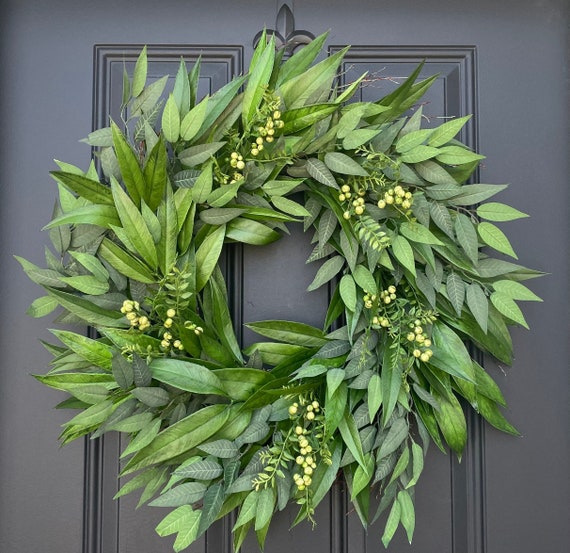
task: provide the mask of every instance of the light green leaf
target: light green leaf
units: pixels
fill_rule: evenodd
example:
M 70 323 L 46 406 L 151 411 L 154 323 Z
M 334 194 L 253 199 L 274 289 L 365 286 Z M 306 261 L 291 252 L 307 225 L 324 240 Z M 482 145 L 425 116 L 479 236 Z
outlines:
M 358 265 L 353 272 L 354 279 L 361 289 L 366 292 L 372 294 L 377 294 L 377 287 L 375 279 L 373 275 L 368 268 L 363 265 Z
M 317 272 L 314 279 L 307 289 L 309 291 L 315 290 L 336 276 L 344 266 L 345 262 L 344 257 L 337 255 L 324 262 Z
M 43 296 L 36 299 L 32 303 L 27 310 L 26 313 L 28 315 L 35 318 L 39 318 L 47 315 L 54 311 L 58 304 L 57 300 L 51 297 L 47 296 Z
M 278 232 L 261 223 L 254 220 L 239 217 L 231 221 L 227 226 L 226 238 L 232 240 L 253 245 L 266 245 L 279 239 L 281 236 Z
M 382 541 L 383 545 L 387 548 L 390 542 L 394 535 L 400 521 L 401 513 L 401 506 L 398 500 L 395 499 L 389 514 L 382 537 Z
M 173 143 L 177 141 L 180 135 L 180 114 L 174 95 L 171 93 L 165 105 L 162 117 L 162 132 L 165 138 L 168 142 Z
M 78 174 L 61 171 L 51 171 L 50 173 L 56 181 L 68 189 L 89 201 L 96 204 L 113 205 L 113 200 L 110 188 L 96 181 Z
M 379 409 L 382 403 L 382 384 L 380 376 L 377 374 L 373 374 L 368 384 L 368 395 L 367 400 L 368 412 L 371 425 Z
M 246 326 L 255 332 L 263 336 L 290 344 L 310 347 L 322 347 L 327 341 L 322 330 L 303 323 L 279 320 L 264 321 L 247 323 Z
M 121 219 L 122 227 L 132 245 L 136 248 L 137 252 L 151 268 L 156 268 L 158 264 L 157 251 L 151 234 L 141 214 L 133 202 L 116 181 L 112 179 L 111 184 L 113 196 L 119 217 Z
M 450 394 L 445 397 L 437 396 L 436 398 L 440 404 L 440 410 L 434 410 L 434 414 L 440 429 L 448 445 L 454 451 L 460 456 L 465 446 L 467 437 L 467 431 L 465 418 L 460 404 L 455 395 Z
M 210 234 L 206 237 L 196 252 L 196 292 L 202 290 L 207 283 L 213 272 L 218 262 L 223 246 L 226 230 L 225 224 L 218 227 Z
M 505 234 L 497 227 L 491 223 L 485 222 L 480 222 L 477 228 L 478 233 L 483 242 L 494 249 L 500 252 L 508 255 L 518 260 L 518 258 Z
M 199 394 L 212 394 L 226 396 L 223 385 L 214 372 L 201 365 L 196 364 L 189 361 L 167 358 L 157 358 L 152 361 L 149 366 L 154 379 L 179 389 Z
M 528 217 L 528 215 L 508 205 L 496 202 L 491 202 L 489 203 L 483 204 L 477 207 L 477 215 L 484 219 L 497 222 L 501 222 L 510 221 L 526 217 Z
M 211 143 L 200 144 L 190 147 L 182 151 L 178 156 L 178 158 L 183 165 L 190 167 L 194 167 L 208 160 L 221 148 L 225 145 L 225 142 L 209 142 Z
M 421 224 L 414 222 L 404 222 L 399 226 L 400 233 L 408 239 L 414 242 L 428 244 L 443 245 L 443 243 L 427 228 Z
M 412 477 L 404 489 L 408 489 L 414 486 L 417 482 L 423 470 L 424 464 L 424 455 L 422 449 L 417 443 L 413 442 L 412 445 Z
M 242 116 L 244 127 L 247 128 L 257 112 L 260 103 L 266 90 L 272 73 L 275 56 L 275 40 L 273 36 L 266 45 L 261 45 L 257 47 L 263 46 L 263 50 L 253 67 L 245 89 L 242 107 Z
M 461 312 L 465 297 L 465 286 L 464 282 L 460 276 L 453 272 L 448 275 L 446 282 L 446 288 L 448 297 L 457 314 L 458 317 L 461 316 Z
M 187 68 L 183 58 L 181 58 L 173 89 L 173 94 L 181 119 L 187 114 L 190 109 L 191 101 L 190 87 Z
M 235 443 L 229 440 L 225 439 L 218 440 L 199 445 L 199 449 L 205 452 L 218 458 L 226 459 L 227 458 L 232 458 L 238 455 L 239 451 Z
M 462 378 L 470 382 L 475 382 L 473 371 L 472 360 L 463 342 L 457 334 L 445 324 L 437 321 L 433 326 L 432 330 L 433 350 L 434 354 L 430 361 L 431 364 L 447 373 L 457 377 Z
M 433 158 L 441 154 L 439 149 L 428 146 L 419 145 L 401 155 L 400 160 L 405 163 L 417 163 L 425 161 Z
M 391 251 L 398 262 L 415 276 L 416 274 L 414 255 L 412 248 L 406 238 L 401 235 L 393 237 L 391 244 Z
M 485 158 L 485 156 L 477 154 L 469 150 L 465 147 L 459 146 L 447 146 L 439 149 L 436 159 L 442 163 L 449 165 L 460 165 L 470 163 L 474 161 L 480 160 Z
M 142 114 L 148 114 L 153 113 L 155 109 L 161 105 L 159 101 L 169 78 L 167 74 L 159 79 L 153 82 L 140 93 L 134 100 L 131 106 L 132 115 L 139 116 Z
M 80 275 L 82 276 L 62 277 L 60 279 L 61 281 L 85 294 L 92 295 L 101 295 L 106 293 L 109 289 L 109 282 L 102 282 L 93 276 L 89 275 Z
M 237 181 L 232 184 L 227 184 L 213 190 L 208 196 L 206 200 L 206 203 L 213 207 L 222 207 L 226 205 L 235 198 L 241 185 L 241 181 Z
M 402 525 L 406 531 L 408 541 L 411 545 L 415 526 L 415 513 L 412 498 L 407 490 L 401 490 L 398 494 L 397 499 L 401 509 L 400 519 Z
M 270 487 L 263 489 L 259 492 L 259 496 L 257 504 L 255 523 L 255 530 L 258 531 L 264 528 L 268 524 L 272 517 L 276 499 L 274 490 Z
M 340 434 L 345 444 L 352 454 L 355 459 L 365 472 L 368 474 L 368 466 L 362 449 L 362 445 L 356 425 L 353 417 L 351 413 L 346 413 L 340 420 L 338 427 Z
M 180 128 L 180 136 L 186 141 L 191 141 L 196 136 L 202 125 L 206 116 L 209 100 L 209 96 L 206 96 L 191 110 L 186 114 L 182 120 Z
M 318 182 L 327 186 L 337 189 L 340 189 L 334 177 L 327 166 L 320 160 L 315 158 L 311 158 L 307 160 L 306 165 L 307 172 Z
M 456 136 L 471 117 L 471 115 L 466 116 L 450 120 L 436 128 L 428 142 L 429 146 L 437 147 L 442 146 L 448 142 Z
M 415 164 L 414 167 L 421 177 L 430 183 L 433 183 L 437 185 L 457 185 L 456 180 L 440 165 L 432 160 L 428 160 Z
M 212 480 L 223 474 L 223 468 L 219 463 L 211 459 L 200 459 L 186 466 L 175 469 L 173 474 L 185 478 L 200 480 Z
M 542 299 L 520 282 L 505 279 L 494 282 L 493 285 L 494 289 L 504 295 L 509 297 L 514 300 L 529 301 L 542 301 Z
M 395 148 L 398 153 L 404 153 L 409 151 L 422 144 L 431 136 L 434 131 L 433 129 L 422 129 L 420 130 L 412 131 L 407 133 L 402 136 L 396 141 Z
M 356 308 L 357 297 L 356 294 L 356 287 L 354 279 L 350 275 L 346 274 L 341 279 L 339 286 L 339 291 L 342 299 L 345 305 L 350 311 L 354 312 Z
M 275 196 L 270 200 L 276 208 L 286 213 L 299 217 L 305 217 L 310 216 L 310 214 L 305 207 L 294 201 L 280 196 Z
M 468 306 L 475 319 L 485 334 L 487 333 L 488 323 L 488 310 L 489 310 L 487 297 L 480 285 L 476 283 L 467 285 L 466 294 L 467 307 Z
M 177 553 L 187 548 L 192 543 L 193 543 L 198 536 L 199 530 L 199 525 L 201 518 L 201 511 L 190 511 L 184 518 L 181 524 L 175 541 L 173 545 L 173 549 Z
M 495 195 L 501 191 L 507 188 L 507 185 L 491 184 L 474 184 L 470 185 L 463 185 L 461 188 L 461 193 L 453 197 L 450 201 L 453 205 L 462 206 L 468 206 L 476 204 L 485 200 Z
M 490 297 L 491 302 L 500 313 L 512 321 L 519 324 L 525 328 L 529 329 L 528 323 L 527 323 L 521 310 L 512 298 L 502 292 L 493 292 Z
M 364 176 L 368 176 L 368 172 L 351 157 L 346 154 L 339 152 L 327 152 L 324 157 L 324 161 L 327 167 L 333 172 L 347 175 Z
M 150 284 L 156 281 L 149 267 L 140 260 L 135 257 L 107 238 L 104 238 L 99 248 L 99 253 L 103 259 L 109 263 L 113 267 L 122 274 L 140 282 Z
M 478 261 L 478 251 L 479 246 L 477 236 L 477 232 L 475 226 L 469 217 L 459 212 L 456 216 L 454 227 L 456 235 L 460 245 L 473 264 L 476 265 Z
M 171 398 L 169 393 L 163 388 L 156 386 L 141 386 L 132 390 L 132 394 L 142 403 L 150 407 L 158 407 L 166 405 L 170 402 Z M 134 378 L 134 360 L 133 362 L 133 380 Z
M 145 198 L 146 182 L 137 156 L 116 124 L 112 121 L 111 125 L 113 136 L 114 148 L 117 158 L 123 182 L 130 198 L 136 206 L 140 205 L 141 198 Z M 115 203 L 118 203 L 114 195 Z
M 240 526 L 242 526 L 255 518 L 257 507 L 258 500 L 260 495 L 259 492 L 251 491 L 244 500 L 240 508 L 238 516 L 233 529 L 234 533 Z M 251 489 L 251 483 L 250 486 Z
M 146 45 L 145 45 L 139 55 L 136 62 L 134 71 L 133 75 L 132 86 L 132 96 L 135 97 L 139 96 L 143 90 L 146 83 L 147 73 L 147 49 Z
M 334 368 L 327 370 L 326 374 L 327 388 L 327 394 L 331 395 L 334 394 L 345 378 L 346 376 L 344 369 L 339 369 Z
M 145 467 L 171 459 L 203 443 L 214 434 L 226 423 L 229 413 L 225 405 L 215 404 L 204 408 L 183 419 L 159 433 L 153 441 L 134 456 L 125 467 L 121 474 L 128 474 Z

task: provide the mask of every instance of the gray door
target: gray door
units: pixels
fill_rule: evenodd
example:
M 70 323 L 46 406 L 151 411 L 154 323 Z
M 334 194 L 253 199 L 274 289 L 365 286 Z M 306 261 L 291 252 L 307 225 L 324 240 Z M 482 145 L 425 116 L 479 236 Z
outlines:
M 518 439 L 501 434 L 471 417 L 469 446 L 460 465 L 453 457 L 431 450 L 417 493 L 417 528 L 411 548 L 399 533 L 390 550 L 429 553 L 557 553 L 570 549 L 568 523 L 569 483 L 568 274 L 570 239 L 568 232 L 568 161 L 567 48 L 569 12 L 566 0 L 514 0 L 467 2 L 444 0 L 381 2 L 377 0 L 309 0 L 291 3 L 297 28 L 317 35 L 330 28 L 329 52 L 352 43 L 343 69 L 346 80 L 370 70 L 364 100 L 385 94 L 425 57 L 424 75 L 440 74 L 426 101 L 424 113 L 433 118 L 475 113 L 474 122 L 462 138 L 488 156 L 481 170 L 481 182 L 512 183 L 502 198 L 533 218 L 510 223 L 506 229 L 523 264 L 551 273 L 532 285 L 545 303 L 529 305 L 526 313 L 532 331 L 514 330 L 516 359 L 512 367 L 497 366 L 487 359 L 486 367 L 502 387 L 509 404 L 508 417 L 524 436 Z M 131 65 L 141 44 L 149 44 L 152 75 L 174 73 L 181 54 L 190 62 L 202 52 L 204 72 L 203 93 L 213 90 L 247 67 L 255 34 L 264 26 L 273 28 L 280 3 L 265 0 L 200 2 L 100 0 L 96 2 L 11 0 L 0 7 L 1 145 L 2 304 L 0 390 L 0 550 L 4 553 L 154 553 L 171 551 L 171 542 L 157 537 L 152 530 L 163 513 L 149 508 L 135 511 L 136 499 L 111 500 L 117 488 L 118 442 L 113 438 L 75 443 L 59 450 L 56 436 L 67 415 L 50 408 L 62 398 L 38 384 L 28 375 L 43 372 L 50 358 L 36 338 L 47 338 L 46 321 L 27 318 L 24 311 L 40 290 L 25 279 L 11 255 L 15 253 L 41 264 L 46 237 L 38 231 L 50 218 L 55 188 L 47 175 L 54 157 L 83 166 L 89 161 L 89 148 L 77 142 L 120 103 L 120 76 L 124 58 Z M 293 228 L 290 236 L 271 248 L 238 250 L 228 253 L 228 273 L 238 322 L 281 317 L 320 325 L 327 302 L 326 293 L 303 293 L 315 270 L 303 263 L 310 250 L 310 238 Z M 316 530 L 302 525 L 288 532 L 295 513 L 287 510 L 276 522 L 266 543 L 266 551 L 364 552 L 380 550 L 381 522 L 364 533 L 350 508 L 341 481 L 318 510 Z M 215 526 L 190 552 L 225 553 L 231 551 L 230 518 Z M 246 542 L 245 552 L 258 550 L 253 540 Z M 253 338 L 244 332 L 245 344 Z

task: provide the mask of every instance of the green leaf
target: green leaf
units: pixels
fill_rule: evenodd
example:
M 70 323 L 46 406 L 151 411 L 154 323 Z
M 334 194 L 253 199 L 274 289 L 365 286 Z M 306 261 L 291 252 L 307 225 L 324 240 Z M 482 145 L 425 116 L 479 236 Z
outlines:
M 99 182 L 78 174 L 61 171 L 51 171 L 50 173 L 58 183 L 60 183 L 65 187 L 85 199 L 96 204 L 100 204 L 112 206 L 113 200 L 110 188 L 104 185 Z
M 195 145 L 188 148 L 179 153 L 178 158 L 183 165 L 190 167 L 194 167 L 208 160 L 221 148 L 225 145 L 225 142 L 212 142 L 208 143 Z
M 219 463 L 211 459 L 201 459 L 185 466 L 174 470 L 174 475 L 197 480 L 212 480 L 223 474 L 223 468 Z
M 294 216 L 301 217 L 305 217 L 310 216 L 310 214 L 305 207 L 294 201 L 280 196 L 275 196 L 270 200 L 276 208 L 284 212 Z
M 278 232 L 259 222 L 241 217 L 232 220 L 227 226 L 226 237 L 231 240 L 253 245 L 266 245 L 279 239 L 281 236 Z
M 527 323 L 521 310 L 512 298 L 502 292 L 493 292 L 490 297 L 491 302 L 496 309 L 503 315 L 512 321 L 519 324 L 525 328 L 529 329 L 528 323 Z
M 262 186 L 263 191 L 267 193 L 270 196 L 283 196 L 288 194 L 302 183 L 305 179 L 288 179 L 286 180 L 282 179 L 280 180 L 270 180 L 264 183 Z
M 109 273 L 102 263 L 93 255 L 87 253 L 76 251 L 71 251 L 68 253 L 86 269 L 94 275 L 94 277 L 103 282 L 107 282 L 109 278 Z
M 205 119 L 207 111 L 209 99 L 209 96 L 206 96 L 193 108 L 186 114 L 182 120 L 180 128 L 180 136 L 186 141 L 191 141 L 196 136 L 202 125 Z
M 435 131 L 432 129 L 423 129 L 409 132 L 400 137 L 396 142 L 395 148 L 398 153 L 403 153 L 407 152 L 424 143 L 431 135 Z
M 419 145 L 401 155 L 400 160 L 405 163 L 417 163 L 425 161 L 433 158 L 439 155 L 442 150 L 428 146 Z
M 163 388 L 155 386 L 149 387 L 144 386 L 133 389 L 131 393 L 142 403 L 150 407 L 160 407 L 166 405 L 170 402 L 170 394 Z M 131 367 L 133 374 L 133 381 L 134 379 L 134 361 Z
M 446 282 L 446 288 L 448 297 L 457 314 L 460 318 L 465 296 L 465 285 L 463 280 L 460 276 L 453 272 L 448 275 Z
M 357 299 L 356 292 L 356 287 L 354 279 L 348 274 L 342 277 L 339 285 L 339 289 L 341 297 L 348 310 L 355 312 Z
M 173 90 L 173 94 L 181 119 L 190 111 L 191 99 L 190 87 L 187 68 L 183 58 L 181 58 L 179 68 L 176 77 Z
M 323 44 L 329 33 L 323 33 L 314 39 L 305 46 L 299 50 L 284 63 L 280 67 L 278 83 L 283 83 L 305 72 L 311 65 L 322 49 Z
M 129 444 L 121 454 L 121 459 L 136 452 L 152 442 L 152 441 L 160 431 L 161 423 L 161 418 L 156 418 L 148 425 L 139 431 L 135 438 L 131 440 Z
M 109 263 L 113 267 L 122 274 L 137 281 L 148 284 L 155 283 L 155 279 L 150 268 L 141 261 L 124 250 L 119 246 L 107 238 L 104 238 L 99 248 L 99 253 L 103 259 Z
M 412 248 L 407 240 L 404 236 L 398 235 L 392 239 L 391 246 L 391 251 L 398 262 L 415 276 L 416 274 L 414 255 Z
M 476 265 L 478 261 L 478 248 L 479 246 L 477 236 L 477 232 L 475 226 L 469 217 L 459 212 L 456 216 L 454 227 L 455 232 L 460 245 L 472 263 Z
M 78 317 L 87 323 L 97 326 L 99 325 L 118 328 L 126 326 L 124 318 L 120 312 L 111 311 L 100 307 L 90 301 L 73 294 L 48 288 L 48 294 L 57 300 L 59 304 L 72 314 Z
M 136 98 L 140 95 L 144 88 L 146 83 L 147 73 L 147 49 L 146 45 L 145 45 L 139 55 L 136 62 L 133 75 L 132 86 L 132 96 Z
M 454 228 L 450 214 L 448 209 L 443 205 L 437 202 L 429 202 L 429 213 L 434 223 L 448 236 L 454 240 Z
M 192 543 L 193 543 L 199 534 L 199 525 L 202 517 L 200 511 L 190 511 L 183 520 L 174 543 L 173 548 L 176 553 L 185 549 Z
M 450 394 L 445 397 L 439 396 L 435 397 L 440 404 L 440 410 L 435 410 L 434 414 L 440 429 L 448 445 L 460 457 L 466 443 L 467 437 L 466 421 L 460 404 L 455 395 Z
M 449 165 L 460 165 L 469 163 L 480 160 L 486 157 L 473 152 L 462 146 L 447 146 L 439 149 L 436 159 L 442 163 Z
M 304 129 L 309 126 L 313 126 L 319 121 L 330 115 L 338 109 L 338 105 L 327 103 L 319 104 L 306 106 L 299 108 L 286 111 L 282 114 L 282 119 L 284 126 L 281 132 L 286 135 L 294 134 Z
M 244 94 L 242 109 L 242 117 L 244 126 L 246 129 L 254 118 L 267 87 L 273 68 L 275 56 L 275 40 L 273 35 L 268 43 L 263 45 L 263 50 L 252 69 Z
M 276 499 L 274 489 L 269 487 L 261 490 L 259 494 L 257 505 L 255 523 L 255 530 L 258 531 L 264 528 L 270 521 L 272 517 Z
M 165 492 L 153 501 L 149 503 L 150 506 L 155 507 L 179 507 L 183 505 L 189 505 L 201 500 L 207 488 L 204 484 L 197 482 L 187 482 L 179 485 Z M 158 534 L 162 536 L 167 535 L 166 533 L 162 534 Z
M 279 320 L 267 320 L 269 321 L 252 322 L 245 325 L 256 333 L 269 338 L 290 344 L 311 347 L 322 347 L 327 341 L 322 330 L 303 323 Z
M 493 288 L 498 292 L 514 300 L 529 301 L 542 301 L 542 299 L 521 283 L 511 280 L 500 280 L 493 283 Z
M 154 213 L 160 204 L 167 186 L 168 179 L 167 172 L 168 159 L 165 145 L 161 135 L 150 152 L 147 158 L 143 173 L 146 186 L 142 197 L 150 209 Z
M 112 121 L 111 125 L 113 136 L 114 147 L 122 178 L 125 187 L 132 201 L 136 206 L 140 206 L 141 199 L 145 197 L 146 182 L 138 159 L 125 137 L 116 124 Z M 117 199 L 113 196 L 116 205 Z
M 324 161 L 327 167 L 333 172 L 347 175 L 364 176 L 369 176 L 367 171 L 351 157 L 341 152 L 327 152 L 324 157 Z
M 488 302 L 487 297 L 480 285 L 476 283 L 472 283 L 466 287 L 466 298 L 467 304 L 477 323 L 480 326 L 484 333 L 487 333 L 488 323 Z
M 400 520 L 402 525 L 406 531 L 408 541 L 411 545 L 415 526 L 415 513 L 412 498 L 407 490 L 402 490 L 398 493 L 397 500 L 401 507 Z
M 317 272 L 314 279 L 307 289 L 309 291 L 315 290 L 336 276 L 344 266 L 345 262 L 344 257 L 337 255 L 324 262 Z
M 241 526 L 242 526 L 255 518 L 256 513 L 257 509 L 257 504 L 260 496 L 259 492 L 251 491 L 246 497 L 243 502 L 240 508 L 238 516 L 232 531 L 234 532 Z
M 180 114 L 174 95 L 171 93 L 165 105 L 162 117 L 162 132 L 165 138 L 168 142 L 173 143 L 177 141 L 180 135 Z
M 198 529 L 198 536 L 205 532 L 217 518 L 224 500 L 224 491 L 222 483 L 218 481 L 218 483 L 211 485 L 206 492 L 203 499 L 202 513 Z
M 113 355 L 111 347 L 96 340 L 78 334 L 74 332 L 59 330 L 50 330 L 56 337 L 72 351 L 84 359 L 95 365 L 107 370 L 111 370 L 111 362 Z
M 92 295 L 101 295 L 106 293 L 109 289 L 109 282 L 102 282 L 93 276 L 89 275 L 79 275 L 81 276 L 63 277 L 60 278 L 61 281 L 85 294 Z
M 476 204 L 483 201 L 507 188 L 507 185 L 489 184 L 474 184 L 470 185 L 465 185 L 461 187 L 461 193 L 453 197 L 450 201 L 453 205 L 462 206 L 468 206 Z
M 353 272 L 353 276 L 355 281 L 363 291 L 372 294 L 377 294 L 377 287 L 375 279 L 373 275 L 368 268 L 362 265 L 358 265 Z
M 51 313 L 55 310 L 58 305 L 57 300 L 48 296 L 44 296 L 36 299 L 32 303 L 27 310 L 26 313 L 28 315 L 35 318 L 39 318 L 47 315 Z
M 113 195 L 118 214 L 121 220 L 123 230 L 131 243 L 139 254 L 151 268 L 156 268 L 158 264 L 157 253 L 152 236 L 141 214 L 133 202 L 116 181 L 112 179 L 111 183 Z
M 472 116 L 470 115 L 450 120 L 435 129 L 428 142 L 429 146 L 437 147 L 442 146 L 455 137 Z
M 227 396 L 222 383 L 214 373 L 205 367 L 191 362 L 168 358 L 157 358 L 152 361 L 149 366 L 154 379 L 179 389 L 199 394 L 213 394 Z
M 497 227 L 491 223 L 485 222 L 480 222 L 477 228 L 478 233 L 483 242 L 494 249 L 500 252 L 508 255 L 516 259 L 518 259 L 506 235 Z
M 422 448 L 414 442 L 412 444 L 412 477 L 406 486 L 406 489 L 413 487 L 417 482 L 423 470 L 424 464 L 424 456 Z
M 196 292 L 202 290 L 210 278 L 218 262 L 222 249 L 227 228 L 223 225 L 218 227 L 210 234 L 206 237 L 196 252 Z
M 361 440 L 353 417 L 350 413 L 346 413 L 340 420 L 338 428 L 342 438 L 347 447 L 355 459 L 367 475 L 369 468 L 363 453 Z
M 327 186 L 337 189 L 340 189 L 334 177 L 325 163 L 318 159 L 314 158 L 309 158 L 306 163 L 306 168 L 308 173 L 312 177 L 318 182 Z
M 415 169 L 421 177 L 430 183 L 433 183 L 437 185 L 457 185 L 456 180 L 440 165 L 432 160 L 427 160 L 414 165 Z
M 510 221 L 526 217 L 528 217 L 528 215 L 508 205 L 496 202 L 491 202 L 489 203 L 483 204 L 477 207 L 477 215 L 480 217 L 491 221 L 500 222 Z
M 171 189 L 168 185 L 164 200 L 158 208 L 158 219 L 160 226 L 160 239 L 157 245 L 157 254 L 160 268 L 163 274 L 168 274 L 176 262 L 177 254 L 178 222 L 176 209 Z
M 428 244 L 443 245 L 443 243 L 427 228 L 421 224 L 413 222 L 404 222 L 399 226 L 400 233 L 408 239 L 414 242 Z
M 213 190 L 208 196 L 206 200 L 206 203 L 213 207 L 222 207 L 226 205 L 235 198 L 241 185 L 241 181 L 237 181 L 232 184 L 227 184 Z
M 375 416 L 379 409 L 382 403 L 382 384 L 380 376 L 377 374 L 373 374 L 368 384 L 368 391 L 367 400 L 368 412 L 371 425 L 372 424 Z
M 434 354 L 430 361 L 431 364 L 449 374 L 466 380 L 470 382 L 475 382 L 473 371 L 472 360 L 463 342 L 456 333 L 445 324 L 441 322 L 435 322 L 432 329 L 433 350 Z
M 209 454 L 222 459 L 232 458 L 238 455 L 239 451 L 235 443 L 229 440 L 225 439 L 218 440 L 206 443 L 199 446 L 199 449 Z
M 400 521 L 401 513 L 401 506 L 399 501 L 395 499 L 389 514 L 382 537 L 382 541 L 383 545 L 387 548 L 390 542 L 394 535 Z
M 161 105 L 160 98 L 169 79 L 168 75 L 166 75 L 153 82 L 141 92 L 142 93 L 133 100 L 131 107 L 132 115 L 139 116 L 142 114 L 147 114 L 147 117 L 154 113 Z
M 327 370 L 326 374 L 327 390 L 327 394 L 333 395 L 345 378 L 346 376 L 344 369 L 337 369 L 333 368 Z
M 220 429 L 226 423 L 229 413 L 225 405 L 218 404 L 208 406 L 195 412 L 159 433 L 151 443 L 136 454 L 128 463 L 122 471 L 123 476 L 145 467 L 171 459 L 203 443 Z

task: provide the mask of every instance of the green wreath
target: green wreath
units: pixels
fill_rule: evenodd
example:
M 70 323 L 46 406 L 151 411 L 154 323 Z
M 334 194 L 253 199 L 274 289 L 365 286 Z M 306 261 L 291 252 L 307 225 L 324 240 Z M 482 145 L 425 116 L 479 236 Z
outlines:
M 162 536 L 175 534 L 174 551 L 183 550 L 207 530 L 214 521 L 237 509 L 233 530 L 236 551 L 252 528 L 262 547 L 273 515 L 293 502 L 301 506 L 294 524 L 313 517 L 317 506 L 342 471 L 356 512 L 365 526 L 388 510 L 382 542 L 387 546 L 400 523 L 411 541 L 414 528 L 414 492 L 430 442 L 461 455 L 467 437 L 461 397 L 498 430 L 518 434 L 502 415 L 503 395 L 464 341 L 468 340 L 503 363 L 511 363 L 510 323 L 527 326 L 516 300 L 540 300 L 520 282 L 540 273 L 491 255 L 488 248 L 516 258 L 508 239 L 494 223 L 527 216 L 506 204 L 486 201 L 506 186 L 466 183 L 483 157 L 454 139 L 470 117 L 452 119 L 435 128 L 421 129 L 421 107 L 406 117 L 436 77 L 416 82 L 421 66 L 393 92 L 376 102 L 348 102 L 363 79 L 342 89 L 334 85 L 345 50 L 314 64 L 325 40 L 324 34 L 284 63 L 272 40 L 260 40 L 247 75 L 235 79 L 211 96 L 197 101 L 199 61 L 189 73 L 182 60 L 171 95 L 162 101 L 167 76 L 146 86 L 147 48 L 138 57 L 132 80 L 125 73 L 122 111 L 129 119 L 91 133 L 85 142 L 93 146 L 103 177 L 92 162 L 87 172 L 63 162 L 52 174 L 60 192 L 53 219 L 47 226 L 56 253 L 47 250 L 45 269 L 18 258 L 28 276 L 48 293 L 33 302 L 28 313 L 39 318 L 61 307 L 57 322 L 86 324 L 98 331 L 90 337 L 66 330 L 51 330 L 59 344 L 44 344 L 53 356 L 52 369 L 38 381 L 71 395 L 58 406 L 80 411 L 63 427 L 62 443 L 115 430 L 127 436 L 121 476 L 136 474 L 122 486 L 116 497 L 142 489 L 141 503 L 172 508 L 155 530 Z M 266 339 L 242 351 L 234 333 L 224 279 L 218 263 L 226 242 L 264 246 L 279 239 L 287 224 L 301 222 L 315 233 L 311 261 L 323 260 L 308 290 L 331 283 L 334 290 L 322 329 L 297 322 L 274 320 L 246 324 Z

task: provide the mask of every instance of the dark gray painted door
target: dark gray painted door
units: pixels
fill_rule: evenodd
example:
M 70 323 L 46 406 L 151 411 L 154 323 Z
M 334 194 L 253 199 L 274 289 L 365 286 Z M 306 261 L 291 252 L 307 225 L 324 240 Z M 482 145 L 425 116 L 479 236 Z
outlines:
M 512 368 L 495 366 L 489 359 L 485 365 L 502 386 L 509 403 L 508 416 L 524 435 L 520 440 L 505 436 L 471 418 L 469 447 L 461 463 L 432 450 L 417 495 L 417 528 L 413 546 L 408 546 L 400 534 L 390 549 L 431 553 L 557 553 L 570 548 L 568 524 L 569 485 L 568 276 L 568 137 L 567 72 L 568 5 L 564 0 L 515 0 L 469 2 L 438 0 L 396 2 L 309 0 L 291 3 L 297 27 L 318 34 L 330 28 L 329 49 L 353 43 L 344 68 L 347 80 L 367 69 L 373 77 L 363 92 L 365 99 L 385 93 L 421 59 L 426 58 L 425 74 L 440 73 L 423 110 L 432 118 L 476 113 L 464 139 L 487 156 L 480 182 L 511 182 L 503 200 L 532 215 L 532 219 L 510 223 L 507 229 L 522 263 L 552 273 L 532 286 L 546 303 L 529 305 L 527 312 L 532 331 L 514 331 L 516 359 Z M 170 551 L 170 543 L 155 536 L 153 528 L 162 513 L 150 509 L 134 511 L 134 500 L 113 501 L 119 444 L 114 438 L 57 448 L 57 433 L 66 415 L 50 409 L 61 398 L 36 384 L 28 374 L 44 371 L 49 358 L 36 339 L 47 338 L 46 321 L 26 318 L 25 309 L 40 290 L 25 280 L 10 254 L 16 253 L 40 264 L 46 238 L 38 231 L 50 218 L 54 189 L 47 175 L 54 157 L 85 166 L 90 151 L 75 141 L 91 131 L 93 105 L 96 125 L 117 103 L 117 69 L 144 43 L 151 45 L 152 73 L 173 72 L 180 54 L 190 61 L 203 52 L 205 76 L 202 91 L 215 89 L 248 64 L 253 36 L 265 25 L 273 28 L 280 1 L 204 2 L 99 0 L 90 4 L 71 0 L 11 0 L 0 7 L 1 144 L 2 303 L 0 393 L 0 551 L 63 553 L 153 553 Z M 304 294 L 314 269 L 303 264 L 310 249 L 309 238 L 296 229 L 275 248 L 229 251 L 227 267 L 237 320 L 288 318 L 320 325 L 327 294 Z M 276 523 L 265 546 L 271 553 L 302 549 L 355 553 L 380 550 L 381 524 L 364 533 L 348 507 L 341 482 L 321 506 L 315 531 L 304 525 L 288 532 L 293 511 L 286 512 Z M 213 553 L 230 552 L 229 520 L 220 524 L 190 551 Z M 256 551 L 253 540 L 244 549 Z

